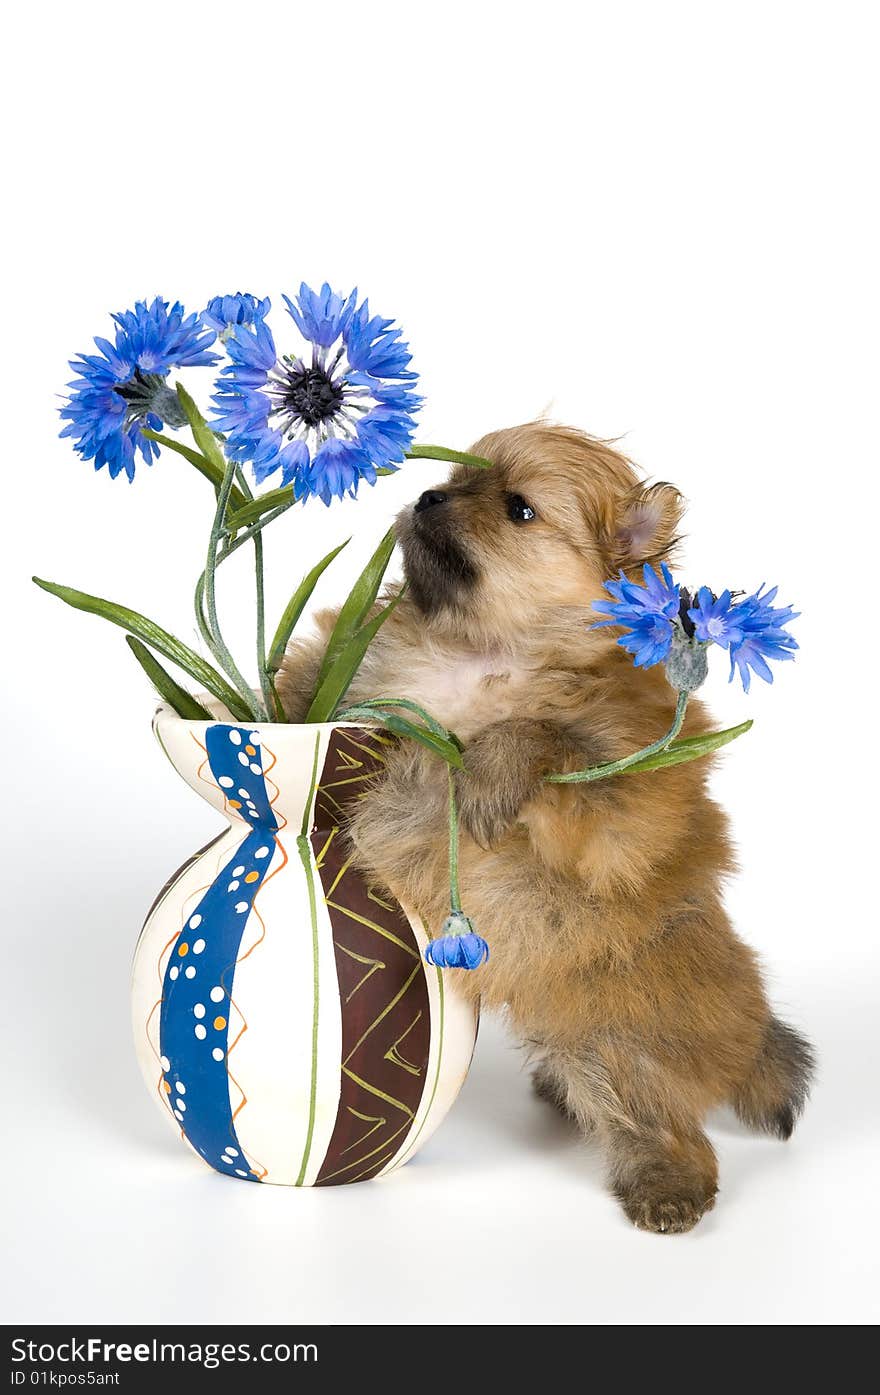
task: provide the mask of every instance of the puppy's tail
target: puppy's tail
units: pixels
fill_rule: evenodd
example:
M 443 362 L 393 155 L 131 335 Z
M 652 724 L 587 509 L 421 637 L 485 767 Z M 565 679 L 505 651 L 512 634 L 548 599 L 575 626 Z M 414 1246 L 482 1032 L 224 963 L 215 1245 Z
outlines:
M 786 1024 L 772 1016 L 768 1020 L 760 1050 L 750 1073 L 735 1093 L 732 1103 L 738 1116 L 748 1126 L 770 1133 L 785 1141 L 789 1138 L 808 1098 L 815 1066 L 814 1052 L 807 1040 Z

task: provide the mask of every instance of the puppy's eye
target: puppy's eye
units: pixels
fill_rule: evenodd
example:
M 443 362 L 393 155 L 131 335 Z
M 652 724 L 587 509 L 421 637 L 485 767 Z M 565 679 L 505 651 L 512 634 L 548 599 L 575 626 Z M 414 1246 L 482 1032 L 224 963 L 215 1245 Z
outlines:
M 526 523 L 532 521 L 536 516 L 535 511 L 520 494 L 508 494 L 506 504 L 508 517 L 515 523 Z

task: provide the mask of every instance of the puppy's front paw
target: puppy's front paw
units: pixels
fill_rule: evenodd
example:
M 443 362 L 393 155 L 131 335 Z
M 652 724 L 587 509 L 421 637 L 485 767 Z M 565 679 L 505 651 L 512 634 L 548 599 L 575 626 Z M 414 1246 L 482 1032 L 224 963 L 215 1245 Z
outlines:
M 464 756 L 465 767 L 456 781 L 461 822 L 473 839 L 483 847 L 492 847 L 514 826 L 524 805 L 541 791 L 543 772 L 557 767 L 564 751 L 564 743 L 558 728 L 549 722 L 521 719 L 496 723 L 484 729 L 468 744 Z
M 500 777 L 496 771 L 489 778 L 477 760 L 466 758 L 466 770 L 456 782 L 458 807 L 461 824 L 475 841 L 484 848 L 493 847 L 515 825 L 521 808 L 536 791 L 536 783 L 526 771 L 511 770 Z
M 697 1185 L 693 1187 L 675 1192 L 652 1184 L 645 1184 L 617 1194 L 627 1218 L 639 1229 L 668 1234 L 684 1233 L 694 1228 L 703 1216 L 714 1207 L 716 1191 Z

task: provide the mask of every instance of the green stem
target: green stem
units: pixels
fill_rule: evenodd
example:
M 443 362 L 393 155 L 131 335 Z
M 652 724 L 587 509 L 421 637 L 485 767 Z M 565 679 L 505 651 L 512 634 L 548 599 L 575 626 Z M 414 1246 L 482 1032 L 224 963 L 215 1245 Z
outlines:
M 226 463 L 220 488 L 209 540 L 207 560 L 203 576 L 204 599 L 207 609 L 206 628 L 203 632 L 205 640 L 246 704 L 251 708 L 253 716 L 265 719 L 269 716 L 255 703 L 253 695 L 223 639 L 218 620 L 215 587 L 215 573 L 218 562 L 218 551 L 225 529 L 226 513 L 237 465 L 231 460 Z M 197 621 L 201 621 L 201 606 L 196 606 Z
M 214 641 L 208 626 L 204 608 L 204 572 L 199 576 L 194 593 L 194 607 L 198 630 L 203 641 L 212 653 L 214 653 Z
M 291 505 L 287 503 L 283 508 L 277 509 L 246 529 L 231 541 L 227 541 L 220 549 L 216 566 L 222 566 L 223 562 L 246 543 L 250 543 L 253 536 L 287 512 Z M 205 614 L 205 574 L 203 571 L 195 586 L 195 619 L 197 619 L 198 631 L 212 652 L 215 642 Z
M 571 783 L 590 782 L 615 776 L 640 761 L 663 751 L 675 740 L 683 725 L 689 694 L 681 690 L 678 694 L 675 714 L 671 727 L 665 735 L 657 741 L 644 748 L 616 761 L 574 772 L 563 774 L 551 774 L 544 777 L 547 782 L 564 784 Z
M 266 654 L 264 577 L 264 569 L 262 529 L 254 534 L 255 583 L 256 589 L 256 645 L 258 672 L 263 701 L 270 719 L 273 714 L 270 679 L 267 669 Z
M 461 912 L 458 859 L 459 827 L 453 768 L 449 765 L 448 770 L 449 811 L 449 868 L 450 890 L 450 904 L 452 912 Z
M 270 719 L 277 717 L 276 698 L 267 665 L 265 627 L 264 554 L 263 549 L 262 528 L 258 528 L 253 532 L 256 596 L 256 634 L 257 664 L 260 684 L 264 705 Z M 237 484 L 248 501 L 252 501 L 253 495 L 240 467 L 235 471 Z M 265 524 L 272 520 L 266 517 Z
M 292 505 L 288 503 L 259 520 L 232 540 L 225 543 L 218 555 L 216 565 L 217 569 L 230 556 L 288 509 Z M 213 652 L 213 637 L 210 632 L 204 610 L 205 582 L 205 572 L 200 575 L 195 590 L 195 612 L 200 633 Z

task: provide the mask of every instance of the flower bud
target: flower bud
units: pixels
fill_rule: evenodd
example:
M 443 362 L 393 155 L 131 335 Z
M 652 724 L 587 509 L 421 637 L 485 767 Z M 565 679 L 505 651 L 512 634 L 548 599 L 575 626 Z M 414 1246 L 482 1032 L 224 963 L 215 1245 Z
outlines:
M 489 957 L 488 943 L 476 932 L 470 919 L 462 911 L 452 911 L 441 926 L 441 935 L 427 944 L 424 956 L 427 962 L 439 968 L 455 967 L 470 970 L 480 967 Z
M 668 681 L 677 691 L 691 693 L 700 687 L 706 678 L 708 670 L 707 644 L 687 635 L 680 626 L 676 625 L 669 654 L 665 661 L 665 670 Z

